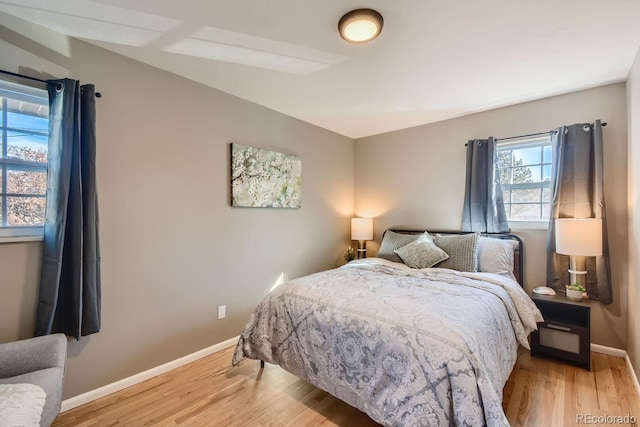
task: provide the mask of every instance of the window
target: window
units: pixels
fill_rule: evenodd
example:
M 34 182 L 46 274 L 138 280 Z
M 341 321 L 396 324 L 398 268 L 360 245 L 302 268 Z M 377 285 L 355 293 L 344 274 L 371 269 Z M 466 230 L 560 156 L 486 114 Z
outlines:
M 506 213 L 509 221 L 549 221 L 550 212 L 551 190 L 550 185 L 552 165 L 552 155 L 550 135 L 532 137 L 525 137 L 497 143 L 498 167 L 503 191 Z
M 0 131 L 1 135 L 0 150 L 0 238 L 8 238 L 38 236 L 42 235 L 44 225 L 47 171 L 48 131 L 48 93 L 43 90 L 4 81 L 0 81 Z

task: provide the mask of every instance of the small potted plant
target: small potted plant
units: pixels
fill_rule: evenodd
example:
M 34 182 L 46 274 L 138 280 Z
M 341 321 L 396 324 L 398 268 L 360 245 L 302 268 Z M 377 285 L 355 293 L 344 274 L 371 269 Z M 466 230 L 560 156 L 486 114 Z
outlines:
M 570 285 L 566 285 L 566 295 L 568 299 L 575 301 L 581 301 L 583 297 L 583 292 L 587 291 L 584 287 L 578 284 L 575 283 Z
M 355 259 L 355 253 L 354 249 L 350 246 L 348 246 L 344 253 L 344 258 L 346 262 L 349 262 Z

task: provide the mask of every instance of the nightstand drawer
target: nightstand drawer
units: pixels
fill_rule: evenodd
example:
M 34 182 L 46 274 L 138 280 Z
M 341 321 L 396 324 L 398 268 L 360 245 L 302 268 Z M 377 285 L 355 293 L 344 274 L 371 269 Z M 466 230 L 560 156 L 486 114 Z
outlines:
M 533 332 L 531 336 L 531 353 L 534 355 L 544 355 L 562 359 L 579 365 L 590 371 L 590 333 L 589 328 L 553 321 L 538 323 L 538 331 Z

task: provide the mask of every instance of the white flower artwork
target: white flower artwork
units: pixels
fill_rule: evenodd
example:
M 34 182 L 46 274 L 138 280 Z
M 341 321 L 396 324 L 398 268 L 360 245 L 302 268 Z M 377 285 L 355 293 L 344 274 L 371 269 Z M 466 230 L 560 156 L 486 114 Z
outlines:
M 301 161 L 299 157 L 249 146 L 231 143 L 231 192 L 232 206 L 239 207 L 289 208 L 299 208 L 301 204 Z

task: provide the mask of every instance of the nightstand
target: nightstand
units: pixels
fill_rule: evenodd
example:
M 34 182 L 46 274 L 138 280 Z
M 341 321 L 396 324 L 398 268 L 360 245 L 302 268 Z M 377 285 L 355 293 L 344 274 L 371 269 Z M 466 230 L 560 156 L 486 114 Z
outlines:
M 544 316 L 544 322 L 538 324 L 538 331 L 534 331 L 531 335 L 531 354 L 547 356 L 562 360 L 590 370 L 590 315 L 591 301 L 587 300 L 579 301 L 572 301 L 567 299 L 564 293 L 558 292 L 556 296 L 551 296 L 532 293 L 531 298 Z

